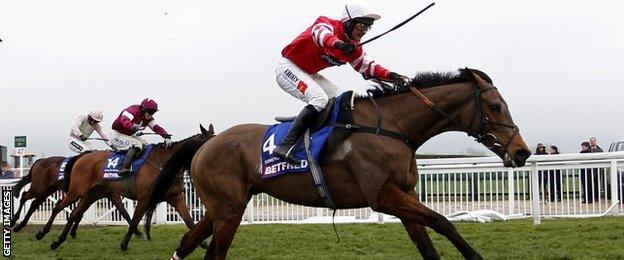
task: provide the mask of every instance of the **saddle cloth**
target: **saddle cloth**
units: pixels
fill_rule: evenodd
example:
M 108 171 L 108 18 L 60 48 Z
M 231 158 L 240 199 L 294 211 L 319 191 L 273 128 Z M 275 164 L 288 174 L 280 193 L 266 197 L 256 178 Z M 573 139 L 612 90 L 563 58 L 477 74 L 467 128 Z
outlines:
M 274 155 L 273 151 L 284 139 L 293 121 L 273 125 L 267 129 L 264 135 L 262 145 L 261 167 L 260 171 L 262 179 L 274 177 L 289 173 L 294 173 L 309 172 L 310 169 L 303 142 L 303 137 L 299 139 L 295 145 L 294 152 L 296 158 L 301 162 L 300 165 L 294 165 Z M 328 152 L 327 145 L 329 138 L 330 140 L 336 128 L 334 124 L 341 121 L 342 113 L 346 113 L 344 108 L 350 108 L 351 100 L 353 92 L 348 91 L 335 98 L 335 102 L 331 103 L 325 110 L 330 109 L 328 116 L 319 125 L 321 126 L 312 128 L 314 132 L 310 134 L 310 152 L 316 162 L 320 163 L 324 154 Z
M 65 176 L 65 172 L 67 164 L 72 157 L 68 157 L 64 159 L 60 167 L 59 166 L 58 176 L 58 180 L 64 180 Z
M 120 170 L 121 165 L 124 160 L 126 155 L 126 151 L 113 152 L 107 159 L 104 164 L 103 171 L 103 176 L 105 180 L 117 180 L 122 178 L 118 174 Z M 137 157 L 132 164 L 132 171 L 137 174 L 147 159 L 154 146 L 155 145 L 149 144 L 143 150 Z

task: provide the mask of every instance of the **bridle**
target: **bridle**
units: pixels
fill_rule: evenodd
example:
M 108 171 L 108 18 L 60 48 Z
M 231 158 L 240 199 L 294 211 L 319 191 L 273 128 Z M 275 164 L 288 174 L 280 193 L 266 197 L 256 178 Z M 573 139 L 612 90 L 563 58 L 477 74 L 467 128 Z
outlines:
M 491 86 L 481 89 L 479 87 L 471 69 L 465 68 L 472 86 L 475 108 L 473 115 L 468 126 L 465 125 L 442 110 L 416 88 L 410 86 L 409 88 L 413 94 L 414 94 L 428 106 L 441 116 L 449 120 L 456 126 L 480 143 L 487 147 L 489 149 L 493 149 L 497 146 L 503 147 L 503 151 L 507 151 L 507 149 L 516 135 L 519 133 L 519 129 L 515 124 L 513 125 L 490 120 L 484 112 L 481 103 L 481 94 L 485 92 L 496 88 L 497 87 Z M 496 135 L 492 133 L 482 133 L 488 125 L 495 125 L 513 129 L 513 134 L 506 144 L 502 145 Z M 476 132 L 468 127 L 473 125 L 476 117 L 479 121 L 481 126 L 480 131 Z

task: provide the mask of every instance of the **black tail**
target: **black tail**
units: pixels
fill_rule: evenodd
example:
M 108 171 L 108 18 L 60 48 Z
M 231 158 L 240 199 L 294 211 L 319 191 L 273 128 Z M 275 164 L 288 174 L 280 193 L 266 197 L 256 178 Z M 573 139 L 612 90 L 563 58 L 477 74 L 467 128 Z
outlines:
M 63 189 L 64 192 L 68 192 L 71 181 L 71 173 L 75 162 L 83 156 L 91 152 L 92 151 L 85 151 L 85 152 L 70 158 L 65 166 L 64 181 L 65 183 Z
M 40 159 L 36 161 L 35 161 L 29 170 L 28 175 L 22 177 L 13 188 L 13 196 L 16 198 L 18 198 L 21 190 L 26 184 L 31 183 L 32 179 L 31 179 L 33 168 L 42 160 Z
M 202 128 L 202 134 L 207 138 L 191 139 L 185 142 L 172 156 L 165 164 L 160 174 L 156 179 L 151 187 L 150 197 L 148 201 L 148 207 L 146 212 L 145 233 L 148 239 L 151 240 L 150 230 L 153 213 L 159 203 L 164 200 L 168 190 L 177 176 L 183 175 L 184 171 L 189 169 L 193 158 L 195 154 L 205 142 L 214 136 L 214 131 L 211 124 L 208 131 L 204 131 L 203 127 L 199 126 Z

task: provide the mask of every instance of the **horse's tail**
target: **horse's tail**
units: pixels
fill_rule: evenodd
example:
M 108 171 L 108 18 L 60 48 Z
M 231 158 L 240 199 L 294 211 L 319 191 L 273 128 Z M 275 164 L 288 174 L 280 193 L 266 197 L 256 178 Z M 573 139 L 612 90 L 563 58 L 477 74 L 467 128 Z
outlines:
M 151 240 L 150 230 L 153 213 L 159 203 L 164 200 L 169 188 L 172 184 L 176 177 L 183 175 L 184 171 L 189 169 L 193 158 L 196 153 L 204 143 L 214 136 L 214 131 L 211 124 L 208 131 L 207 131 L 200 125 L 203 135 L 207 138 L 192 139 L 184 143 L 171 157 L 165 164 L 159 175 L 154 182 L 151 187 L 146 214 L 145 228 L 145 232 L 148 239 Z
M 30 168 L 28 173 L 27 175 L 22 177 L 13 188 L 13 196 L 16 198 L 18 198 L 21 190 L 26 184 L 31 183 L 32 179 L 32 174 L 33 168 L 43 159 L 37 159 Z
M 64 181 L 65 185 L 64 183 L 63 191 L 67 193 L 68 192 L 71 181 L 71 175 L 73 167 L 76 161 L 82 157 L 83 156 L 91 152 L 92 151 L 86 151 L 70 158 L 65 166 Z

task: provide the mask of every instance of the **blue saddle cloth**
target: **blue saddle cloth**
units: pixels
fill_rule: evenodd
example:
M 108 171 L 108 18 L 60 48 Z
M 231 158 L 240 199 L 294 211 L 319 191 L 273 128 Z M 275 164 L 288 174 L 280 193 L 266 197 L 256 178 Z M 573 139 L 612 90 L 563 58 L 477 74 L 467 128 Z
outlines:
M 262 161 L 261 176 L 263 179 L 277 176 L 289 173 L 293 173 L 310 172 L 309 165 L 302 136 L 296 144 L 294 150 L 296 158 L 301 162 L 300 165 L 294 165 L 274 155 L 273 151 L 284 139 L 292 123 L 293 122 L 285 122 L 273 125 L 267 129 L 263 137 L 262 150 Z M 345 97 L 351 97 L 350 93 L 344 93 L 337 97 L 329 116 L 325 123 L 315 132 L 310 134 L 310 152 L 316 162 L 321 163 L 322 154 L 329 138 L 335 128 L 335 124 L 340 114 L 341 110 L 339 105 Z
M 65 172 L 67 164 L 72 157 L 69 157 L 64 159 L 60 167 L 59 166 L 58 176 L 58 180 L 64 180 L 65 176 Z
M 125 159 L 126 153 L 125 151 L 121 151 L 112 153 L 106 161 L 104 165 L 103 171 L 105 180 L 117 180 L 122 178 L 118 174 L 120 170 L 121 165 Z M 146 147 L 143 151 L 139 156 L 132 164 L 132 169 L 135 173 L 138 173 L 144 163 L 155 145 L 150 144 L 146 146 Z

